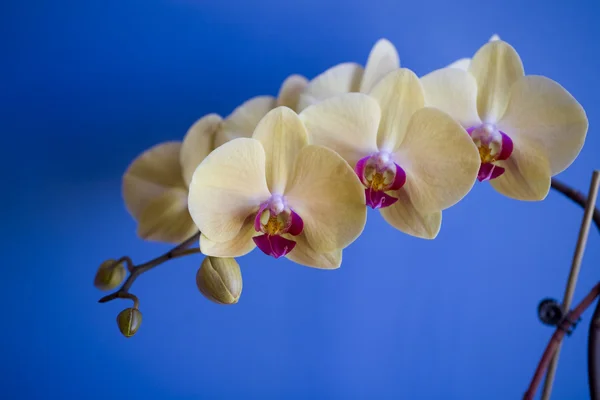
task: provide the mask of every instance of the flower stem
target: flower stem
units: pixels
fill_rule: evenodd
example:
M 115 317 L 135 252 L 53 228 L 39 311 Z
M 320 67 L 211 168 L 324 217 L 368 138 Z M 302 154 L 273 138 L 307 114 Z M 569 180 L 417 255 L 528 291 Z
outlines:
M 200 248 L 189 248 L 193 243 L 199 240 L 200 232 L 198 232 L 174 248 L 160 256 L 145 263 L 135 266 L 129 257 L 124 257 L 121 259 L 127 259 L 128 269 L 130 274 L 121 287 L 116 291 L 100 299 L 98 303 L 104 303 L 119 298 L 131 298 L 131 296 L 127 296 L 131 287 L 136 279 L 145 272 L 172 259 L 192 254 L 200 253 Z
M 590 399 L 595 400 L 600 400 L 600 301 L 598 301 L 589 327 L 588 340 L 588 375 L 590 391 Z
M 577 321 L 583 313 L 593 302 L 600 294 L 600 282 L 592 288 L 592 289 L 582 301 L 578 304 L 576 308 L 569 312 L 556 329 L 547 346 L 538 365 L 529 387 L 524 395 L 523 400 L 532 400 L 547 368 L 559 345 L 568 329 L 572 326 L 571 321 Z
M 584 213 L 569 275 L 562 303 L 562 308 L 565 313 L 570 309 L 580 269 L 581 263 L 587 242 L 590 226 L 596 212 L 595 204 L 597 199 L 600 182 L 600 171 L 594 171 L 591 178 L 589 191 L 587 198 L 582 194 Z M 542 393 L 541 400 L 549 400 L 551 394 L 561 348 L 561 341 L 559 341 L 554 352 L 553 356 L 547 371 Z
M 551 188 L 561 193 L 573 201 L 577 204 L 584 208 L 586 207 L 588 197 L 584 194 L 582 192 L 578 191 L 558 180 L 553 178 L 551 182 Z M 594 209 L 592 218 L 598 230 L 600 230 L 600 209 Z

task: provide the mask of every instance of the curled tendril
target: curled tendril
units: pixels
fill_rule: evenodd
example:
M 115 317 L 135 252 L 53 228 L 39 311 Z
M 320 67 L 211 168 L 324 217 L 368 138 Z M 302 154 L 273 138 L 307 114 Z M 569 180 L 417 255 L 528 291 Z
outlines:
M 538 308 L 538 316 L 541 322 L 547 325 L 552 326 L 556 326 L 563 320 L 564 316 L 564 312 L 561 306 L 557 300 L 550 298 L 546 298 L 539 303 Z

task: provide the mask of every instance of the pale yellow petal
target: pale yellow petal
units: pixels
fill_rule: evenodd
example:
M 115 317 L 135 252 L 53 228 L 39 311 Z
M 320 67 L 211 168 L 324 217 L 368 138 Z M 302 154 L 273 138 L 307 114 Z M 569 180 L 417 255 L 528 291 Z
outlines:
M 430 213 L 423 213 L 416 209 L 407 191 L 403 188 L 392 193 L 393 196 L 400 200 L 388 207 L 382 208 L 380 210 L 382 216 L 391 226 L 409 235 L 425 239 L 434 239 L 438 234 L 441 227 L 442 214 L 440 210 Z
M 381 113 L 380 108 L 376 100 L 367 95 L 358 93 L 349 93 L 328 99 L 307 108 L 299 116 L 304 123 L 309 133 L 309 139 L 312 144 L 322 145 L 335 151 L 343 157 L 353 168 L 359 159 L 373 153 L 377 152 L 377 134 Z
M 336 269 L 341 266 L 342 258 L 342 250 L 335 250 L 331 252 L 321 253 L 316 252 L 308 242 L 304 234 L 289 238 L 296 242 L 296 245 L 292 251 L 286 255 L 287 258 L 294 262 L 305 266 L 322 269 Z
M 187 239 L 196 233 L 198 230 L 191 218 L 188 211 L 187 202 L 187 191 L 183 189 L 169 189 L 148 203 L 141 213 L 138 223 L 137 232 L 138 236 L 146 240 L 177 244 Z
M 471 62 L 471 58 L 462 58 L 452 63 L 446 67 L 444 68 L 455 68 L 460 69 L 466 71 L 468 71 Z M 490 37 L 489 42 L 500 40 L 500 37 L 496 34 L 495 34 Z
M 447 68 L 452 68 L 459 69 L 464 71 L 468 71 L 469 65 L 470 67 L 471 59 L 469 58 L 462 58 L 444 67 Z
M 310 81 L 305 90 L 300 97 L 299 106 L 298 110 L 300 111 L 309 106 L 330 97 L 341 94 L 359 91 L 363 73 L 363 67 L 355 63 L 342 63 L 327 70 Z
M 498 178 L 490 180 L 491 185 L 499 192 L 508 197 L 519 200 L 530 201 L 539 201 L 545 199 L 550 189 L 551 179 L 551 173 L 548 158 L 543 149 L 539 144 L 523 137 L 515 137 L 513 140 L 514 148 L 512 153 L 508 160 L 497 162 L 498 165 L 505 168 L 505 172 Z
M 426 106 L 438 108 L 449 114 L 460 123 L 463 127 L 468 128 L 481 123 L 477 111 L 477 84 L 473 76 L 469 72 L 454 68 L 445 68 L 433 72 L 421 78 L 421 83 L 425 93 L 425 100 Z
M 122 193 L 127 211 L 138 221 L 140 216 L 148 202 L 159 196 L 165 191 L 171 188 L 185 188 L 180 161 L 181 142 L 167 142 L 155 146 L 146 151 L 139 156 L 130 164 L 123 177 L 122 186 Z
M 308 80 L 304 76 L 298 75 L 291 75 L 284 81 L 281 87 L 278 95 L 277 104 L 279 106 L 284 106 L 288 107 L 293 110 L 298 110 L 298 105 L 300 96 L 308 85 Z
M 376 99 L 380 106 L 382 114 L 377 139 L 378 146 L 380 150 L 393 151 L 401 143 L 404 138 L 409 121 L 412 116 L 416 111 L 424 106 L 424 95 L 422 86 L 417 76 L 409 69 L 403 68 L 392 72 L 384 77 L 369 94 Z
M 570 93 L 557 83 L 545 77 L 539 76 L 526 76 L 515 83 L 512 88 L 508 108 L 502 119 L 498 124 L 499 128 L 511 137 L 516 135 L 526 137 L 540 143 L 548 156 L 552 175 L 556 175 L 564 170 L 575 160 L 582 148 L 585 140 L 588 128 L 588 120 L 584 109 Z
M 223 121 L 221 129 L 216 133 L 214 147 L 218 147 L 227 142 L 237 138 L 243 137 L 250 138 L 259 121 L 271 110 L 277 106 L 277 100 L 271 96 L 257 96 L 245 102 L 239 106 Z
M 222 118 L 216 114 L 208 114 L 197 121 L 193 124 L 186 134 L 183 141 L 180 154 L 180 161 L 182 168 L 184 180 L 188 185 L 196 168 L 205 157 L 213 150 L 215 135 L 221 126 Z
M 259 141 L 263 145 L 266 157 L 266 177 L 268 186 L 272 194 L 283 194 L 286 184 L 291 173 L 297 156 L 300 150 L 308 144 L 308 135 L 304 125 L 296 113 L 289 108 L 281 106 L 276 108 L 268 113 L 259 123 L 254 133 L 253 138 Z
M 248 216 L 256 212 L 260 204 L 270 197 L 265 178 L 265 153 L 263 147 L 259 141 L 249 138 L 239 138 L 225 144 L 211 152 L 198 167 L 193 175 L 189 190 L 189 211 L 199 230 L 213 241 L 224 242 L 233 239 L 239 232 Z
M 399 56 L 395 47 L 391 42 L 386 39 L 379 39 L 373 47 L 369 55 L 360 87 L 360 92 L 367 93 L 371 91 L 372 89 L 384 76 L 400 67 L 400 61 Z
M 310 145 L 303 148 L 299 154 L 294 169 L 294 175 L 286 189 L 285 195 L 289 205 L 304 221 L 304 232 L 308 242 L 316 252 L 329 252 L 347 247 L 351 243 L 359 236 L 363 229 L 366 221 L 366 212 L 364 188 L 352 168 L 335 152 L 322 146 Z
M 476 79 L 478 87 L 478 94 L 477 107 L 480 118 L 483 122 L 494 123 L 500 119 L 506 110 L 511 87 L 517 80 L 524 76 L 524 70 L 520 57 L 514 48 L 506 42 L 500 40 L 496 40 L 487 43 L 475 54 L 469 67 L 469 71 Z
M 405 188 L 416 208 L 425 213 L 446 209 L 461 200 L 470 190 L 475 182 L 480 165 L 479 152 L 471 139 L 462 127 L 446 113 L 434 108 L 423 108 L 415 113 L 411 119 L 404 142 L 395 154 L 395 160 L 405 170 L 407 177 Z
M 200 240 L 200 249 L 202 253 L 208 256 L 221 257 L 240 257 L 251 252 L 256 246 L 252 238 L 259 233 L 257 233 L 254 228 L 254 217 L 250 216 L 245 222 L 239 232 L 233 239 L 223 242 L 215 242 L 209 239 L 205 235 L 201 235 Z

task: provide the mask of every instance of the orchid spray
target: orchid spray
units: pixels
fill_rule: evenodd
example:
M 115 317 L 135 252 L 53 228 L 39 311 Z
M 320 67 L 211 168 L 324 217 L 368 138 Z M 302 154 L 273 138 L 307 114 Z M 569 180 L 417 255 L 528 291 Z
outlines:
M 386 38 L 375 42 L 364 66 L 349 62 L 339 64 L 310 79 L 292 74 L 282 84 L 278 96 L 258 96 L 243 103 L 227 117 L 209 113 L 192 125 L 181 141 L 165 142 L 146 150 L 133 161 L 123 176 L 122 190 L 126 208 L 137 223 L 137 235 L 144 240 L 177 244 L 172 250 L 148 262 L 136 264 L 127 256 L 102 262 L 93 282 L 98 289 L 113 292 L 100 300 L 101 304 L 118 298 L 133 300 L 133 307 L 123 310 L 116 319 L 123 336 L 134 337 L 142 322 L 138 299 L 130 290 L 139 275 L 174 258 L 201 253 L 206 256 L 195 277 L 199 292 L 217 304 L 237 304 L 243 290 L 241 270 L 236 260 L 257 248 L 265 257 L 286 258 L 305 267 L 334 270 L 342 266 L 342 252 L 360 236 L 365 226 L 367 207 L 379 210 L 384 220 L 403 234 L 434 240 L 442 226 L 442 211 L 460 202 L 477 182 L 487 182 L 500 194 L 512 199 L 532 202 L 544 200 L 552 188 L 586 209 L 564 301 L 545 300 L 539 304 L 540 320 L 556 328 L 523 399 L 532 399 L 545 372 L 544 400 L 549 396 L 562 338 L 600 294 L 600 283 L 572 310 L 573 290 L 591 222 L 600 229 L 600 211 L 594 207 L 600 182 L 600 173 L 594 172 L 588 197 L 553 178 L 572 164 L 585 144 L 588 127 L 586 112 L 562 85 L 544 76 L 526 75 L 519 55 L 512 46 L 495 35 L 474 54 L 421 77 L 401 66 L 397 50 Z M 590 327 L 590 391 L 592 399 L 600 399 L 600 333 L 600 306 Z

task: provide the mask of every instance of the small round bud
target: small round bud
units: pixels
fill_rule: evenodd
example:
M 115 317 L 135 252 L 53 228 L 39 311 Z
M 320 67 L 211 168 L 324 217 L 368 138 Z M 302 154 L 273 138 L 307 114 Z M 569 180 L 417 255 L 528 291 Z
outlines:
M 238 264 L 234 258 L 220 258 L 207 256 L 203 261 L 197 273 L 196 282 L 199 290 L 205 297 L 214 302 L 220 304 L 234 304 L 238 302 L 242 289 L 242 278 L 240 269 Z
M 117 317 L 117 321 L 119 329 L 124 336 L 128 338 L 136 334 L 141 324 L 142 320 L 142 313 L 136 308 L 127 308 L 119 313 Z
M 124 280 L 126 273 L 125 267 L 123 263 L 116 263 L 115 259 L 110 259 L 103 262 L 98 269 L 94 282 L 94 286 L 101 290 L 105 291 L 112 290 L 119 286 Z

